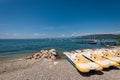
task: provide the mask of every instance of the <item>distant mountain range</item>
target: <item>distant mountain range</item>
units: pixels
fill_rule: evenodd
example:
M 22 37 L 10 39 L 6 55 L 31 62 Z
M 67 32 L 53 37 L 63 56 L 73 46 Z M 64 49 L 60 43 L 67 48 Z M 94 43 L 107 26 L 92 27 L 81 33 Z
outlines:
M 91 34 L 93 35 L 80 36 L 74 37 L 77 39 L 116 39 L 120 38 L 120 34 Z

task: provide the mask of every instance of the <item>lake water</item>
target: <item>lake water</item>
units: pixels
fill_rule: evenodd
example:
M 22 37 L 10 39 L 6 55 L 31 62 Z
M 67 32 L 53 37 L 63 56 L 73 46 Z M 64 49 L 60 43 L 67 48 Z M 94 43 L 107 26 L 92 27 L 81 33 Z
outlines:
M 28 55 L 30 55 L 41 50 L 42 49 L 48 49 L 55 48 L 57 51 L 60 57 L 61 55 L 62 57 L 62 53 L 65 51 L 70 51 L 78 49 L 94 48 L 98 48 L 103 47 L 105 46 L 98 44 L 77 44 L 73 41 L 70 39 L 63 39 L 65 40 L 61 39 L 0 39 L 0 60 L 4 60 L 11 59 L 15 58 L 24 57 Z

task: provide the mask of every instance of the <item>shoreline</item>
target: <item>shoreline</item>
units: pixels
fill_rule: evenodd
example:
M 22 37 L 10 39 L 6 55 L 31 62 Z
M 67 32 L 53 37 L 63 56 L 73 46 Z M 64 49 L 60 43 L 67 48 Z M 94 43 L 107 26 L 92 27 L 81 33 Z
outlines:
M 17 61 L 24 59 L 25 59 L 26 56 L 28 56 L 32 55 L 32 53 L 30 54 L 24 55 L 17 57 L 12 58 L 14 57 L 12 57 L 8 59 L 2 59 L 1 58 L 0 63 L 8 62 L 12 62 L 13 60 L 13 62 L 19 60 Z M 58 59 L 65 59 L 65 55 L 64 55 L 61 53 L 60 52 L 57 58 Z M 106 48 L 120 48 L 120 46 L 111 46 L 109 47 L 103 47 Z M 33 54 L 34 54 L 34 53 L 33 52 Z M 61 54 L 63 55 L 60 55 Z

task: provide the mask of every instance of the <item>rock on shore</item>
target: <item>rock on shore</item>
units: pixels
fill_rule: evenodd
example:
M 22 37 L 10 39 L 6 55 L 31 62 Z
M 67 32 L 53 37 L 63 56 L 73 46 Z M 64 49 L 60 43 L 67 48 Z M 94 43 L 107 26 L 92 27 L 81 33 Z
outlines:
M 31 59 L 36 59 L 34 60 L 46 58 L 48 61 L 54 61 L 56 58 L 57 53 L 55 49 L 51 49 L 49 50 L 42 50 L 39 52 L 35 53 L 31 56 L 28 56 L 25 58 L 26 60 Z

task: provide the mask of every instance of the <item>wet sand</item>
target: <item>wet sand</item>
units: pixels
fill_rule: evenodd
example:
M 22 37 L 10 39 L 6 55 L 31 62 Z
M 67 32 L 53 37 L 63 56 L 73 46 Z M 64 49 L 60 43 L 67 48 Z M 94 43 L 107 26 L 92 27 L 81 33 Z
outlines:
M 84 74 L 79 72 L 65 59 L 57 59 L 57 60 L 53 62 L 49 62 L 45 59 L 36 61 L 34 60 L 27 60 L 21 59 L 19 60 L 12 61 L 1 63 L 0 66 L 0 80 L 120 80 L 120 70 L 115 68 L 111 68 L 103 70 L 102 72 L 98 72 L 92 71 L 89 73 Z

